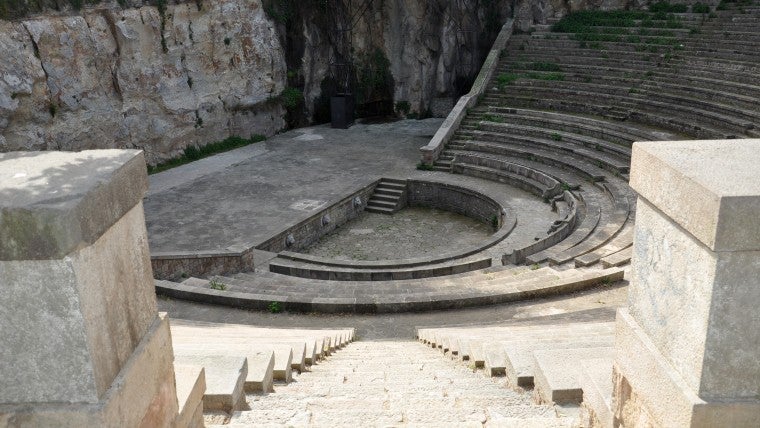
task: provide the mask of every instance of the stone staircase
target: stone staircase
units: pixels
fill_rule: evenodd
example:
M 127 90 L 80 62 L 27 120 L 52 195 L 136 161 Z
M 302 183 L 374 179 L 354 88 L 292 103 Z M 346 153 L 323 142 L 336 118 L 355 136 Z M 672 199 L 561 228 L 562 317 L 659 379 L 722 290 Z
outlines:
M 407 189 L 405 180 L 386 178 L 382 178 L 375 188 L 373 193 L 367 202 L 365 210 L 369 212 L 384 214 L 392 214 L 407 205 L 405 200 Z
M 354 340 L 354 329 L 335 329 L 331 330 L 264 328 L 243 325 L 211 323 L 181 320 L 171 320 L 172 345 L 174 353 L 175 379 L 180 412 L 181 427 L 202 427 L 206 423 L 226 422 L 232 412 L 248 408 L 245 394 L 273 392 L 275 380 L 282 385 L 292 382 L 294 373 L 301 373 Z
M 614 322 L 598 322 L 567 322 L 555 324 L 499 325 L 479 325 L 438 328 L 419 328 L 417 334 L 420 341 L 440 351 L 446 356 L 477 368 L 483 368 L 487 375 L 505 378 L 507 387 L 531 390 L 535 402 L 560 406 L 565 409 L 582 409 L 578 416 L 588 425 L 589 418 L 593 418 L 604 427 L 612 426 L 611 400 L 612 394 L 612 363 L 614 347 Z
M 247 397 L 249 409 L 234 412 L 227 427 L 272 426 L 319 426 L 342 427 L 373 426 L 530 427 L 571 427 L 576 419 L 570 415 L 560 416 L 556 407 L 534 403 L 529 394 L 504 387 L 502 379 L 491 379 L 463 365 L 439 358 L 433 350 L 413 342 L 379 341 L 375 342 L 356 342 L 321 364 L 312 366 L 310 370 L 294 376 L 294 381 L 286 385 L 276 385 L 276 392 L 264 395 L 251 393 Z

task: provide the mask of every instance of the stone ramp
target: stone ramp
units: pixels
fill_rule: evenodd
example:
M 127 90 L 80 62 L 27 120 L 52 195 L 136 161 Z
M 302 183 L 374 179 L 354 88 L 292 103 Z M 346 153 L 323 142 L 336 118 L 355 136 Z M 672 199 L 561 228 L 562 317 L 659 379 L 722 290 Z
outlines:
M 438 357 L 433 350 L 412 342 L 381 341 L 377 342 L 357 342 L 341 352 L 329 357 L 326 363 L 311 367 L 311 371 L 295 375 L 292 383 L 278 387 L 276 393 L 264 395 L 252 394 L 247 395 L 249 410 L 235 412 L 231 417 L 229 426 L 368 426 L 471 426 L 516 427 L 520 426 L 565 427 L 573 426 L 574 418 L 559 417 L 552 406 L 533 404 L 529 394 L 505 388 L 500 379 L 488 378 L 465 367 Z
M 256 327 L 245 325 L 201 322 L 177 319 L 172 321 L 171 332 L 181 418 L 190 426 L 202 426 L 203 412 L 205 412 L 207 422 L 225 420 L 232 411 L 246 409 L 245 394 L 266 394 L 274 391 L 274 381 L 284 384 L 293 381 L 293 373 L 304 372 L 321 360 L 343 348 L 354 339 L 354 329 L 293 329 Z

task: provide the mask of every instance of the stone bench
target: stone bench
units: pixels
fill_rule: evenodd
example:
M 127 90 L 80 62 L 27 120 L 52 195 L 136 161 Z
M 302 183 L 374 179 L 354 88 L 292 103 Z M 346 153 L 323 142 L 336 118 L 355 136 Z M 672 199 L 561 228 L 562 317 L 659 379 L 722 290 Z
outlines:
M 277 302 L 283 310 L 310 312 L 391 313 L 400 312 L 458 308 L 503 303 L 575 291 L 603 283 L 622 279 L 623 270 L 615 269 L 568 273 L 543 270 L 531 271 L 526 277 L 512 275 L 507 268 L 502 274 L 492 273 L 463 274 L 449 277 L 445 280 L 408 280 L 377 282 L 326 282 L 291 277 L 288 283 L 280 282 L 281 278 L 268 278 L 272 283 L 281 285 L 267 289 L 262 288 L 262 277 L 255 281 L 242 281 L 229 278 L 241 284 L 237 290 L 216 290 L 157 280 L 156 288 L 159 293 L 172 297 L 215 304 L 267 311 L 272 302 Z
M 633 141 L 650 140 L 656 138 L 652 133 L 633 127 L 621 125 L 584 116 L 550 112 L 487 105 L 474 108 L 473 112 L 482 113 L 498 112 L 510 123 L 536 127 L 543 125 L 553 129 L 594 138 L 604 144 L 603 150 L 629 157 L 631 152 L 630 147 Z
M 619 96 L 635 99 L 638 104 L 657 106 L 664 111 L 678 110 L 692 112 L 696 117 L 710 119 L 719 125 L 723 122 L 740 130 L 745 130 L 751 125 L 760 120 L 760 113 L 754 110 L 725 105 L 693 97 L 689 94 L 658 91 L 648 91 L 644 88 L 634 86 L 637 92 L 631 93 L 630 86 L 607 85 L 598 83 L 573 82 L 533 81 L 523 81 L 520 86 L 530 86 L 533 91 L 576 91 L 578 95 L 589 94 L 602 94 L 608 97 Z
M 469 151 L 481 151 L 492 154 L 523 158 L 530 160 L 537 160 L 543 163 L 570 171 L 586 180 L 593 181 L 603 181 L 607 175 L 614 175 L 611 173 L 606 173 L 603 169 L 596 165 L 579 157 L 568 156 L 549 149 L 542 149 L 529 145 L 531 140 L 521 140 L 522 144 L 512 144 L 508 142 L 493 142 L 473 140 L 464 140 L 457 138 L 453 143 Z M 482 128 L 494 129 L 496 127 L 486 126 Z
M 249 392 L 265 392 L 272 391 L 273 372 L 275 359 L 275 353 L 270 350 L 263 351 L 246 344 L 234 344 L 223 341 L 215 341 L 209 342 L 200 339 L 190 342 L 174 339 L 172 344 L 176 354 L 183 355 L 220 355 L 247 358 L 248 371 L 244 380 L 244 391 Z
M 551 198 L 562 193 L 562 183 L 538 170 L 520 164 L 508 162 L 476 152 L 470 153 L 459 150 L 450 151 L 455 158 L 452 172 L 481 177 L 494 181 L 505 182 L 533 193 L 542 198 Z
M 550 264 L 555 265 L 562 264 L 583 256 L 593 251 L 598 250 L 609 243 L 617 236 L 626 225 L 630 225 L 632 218 L 632 210 L 631 203 L 628 199 L 628 195 L 622 190 L 621 186 L 614 185 L 613 183 L 599 183 L 608 193 L 612 201 L 612 209 L 604 210 L 598 226 L 589 236 L 580 243 L 557 253 L 556 249 L 547 249 L 548 259 Z M 632 243 L 632 237 L 629 241 L 624 240 L 623 244 L 628 244 Z M 619 249 L 619 243 L 613 245 L 614 248 Z M 578 263 L 576 260 L 576 267 Z
M 628 173 L 629 158 L 612 151 L 614 145 L 594 138 L 556 130 L 548 126 L 544 128 L 508 123 L 498 123 L 498 129 L 491 125 L 481 121 L 474 130 L 470 128 L 470 123 L 466 121 L 454 141 L 467 145 L 466 139 L 470 138 L 475 141 L 502 143 L 539 147 L 561 153 L 565 152 L 585 160 L 592 164 L 608 169 L 617 174 Z M 620 151 L 625 152 L 622 146 Z
M 284 259 L 276 259 L 269 262 L 270 272 L 304 278 L 335 281 L 383 281 L 405 279 L 414 279 L 444 276 L 482 269 L 492 266 L 490 257 L 474 256 L 466 259 L 450 261 L 438 264 L 425 265 L 417 267 L 394 269 L 356 269 L 315 265 L 304 262 Z
M 711 111 L 707 111 L 666 102 L 661 102 L 639 97 L 633 97 L 627 94 L 610 95 L 604 92 L 590 92 L 582 90 L 561 88 L 542 88 L 534 86 L 512 88 L 511 100 L 521 95 L 531 101 L 531 105 L 540 105 L 557 108 L 564 106 L 582 106 L 583 110 L 591 113 L 601 110 L 606 109 L 608 105 L 617 105 L 619 109 L 627 108 L 629 116 L 639 121 L 653 125 L 666 127 L 691 134 L 707 137 L 715 137 L 723 135 L 742 135 L 755 127 L 751 122 L 741 121 L 729 116 Z

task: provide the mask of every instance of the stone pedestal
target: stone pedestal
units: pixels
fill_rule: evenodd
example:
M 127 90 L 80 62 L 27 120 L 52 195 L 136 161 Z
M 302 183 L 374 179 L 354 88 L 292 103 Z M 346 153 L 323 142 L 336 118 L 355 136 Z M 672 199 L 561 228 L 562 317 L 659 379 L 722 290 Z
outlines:
M 635 143 L 633 150 L 630 184 L 639 193 L 628 307 L 618 313 L 614 375 L 614 409 L 616 426 L 711 427 L 717 426 L 760 427 L 760 261 L 760 140 L 727 140 Z
M 141 197 L 148 187 L 143 153 L 133 150 L 101 150 L 103 151 L 12 153 L 0 154 L 0 355 L 0 426 L 172 426 L 177 415 L 177 404 L 172 363 L 173 359 L 168 321 L 157 312 Z

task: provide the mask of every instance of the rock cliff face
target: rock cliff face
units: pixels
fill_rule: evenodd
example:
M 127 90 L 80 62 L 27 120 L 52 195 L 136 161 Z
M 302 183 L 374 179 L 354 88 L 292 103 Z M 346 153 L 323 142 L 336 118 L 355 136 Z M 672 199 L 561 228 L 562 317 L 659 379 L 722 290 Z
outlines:
M 284 126 L 282 107 L 271 99 L 282 91 L 286 72 L 284 56 L 272 22 L 257 1 L 235 0 L 215 0 L 171 5 L 162 11 L 151 6 L 121 10 L 116 4 L 66 16 L 41 16 L 16 22 L 0 21 L 0 49 L 4 53 L 0 66 L 0 150 L 34 149 L 142 148 L 151 163 L 175 155 L 188 144 L 202 144 L 232 135 L 271 134 Z
M 188 145 L 200 145 L 232 135 L 273 134 L 287 125 L 327 120 L 327 98 L 340 86 L 341 72 L 335 63 L 351 63 L 351 89 L 368 112 L 379 102 L 381 108 L 420 114 L 444 114 L 455 98 L 467 91 L 501 26 L 515 6 L 516 15 L 525 26 L 581 8 L 620 8 L 635 0 L 417 0 L 271 0 L 185 0 L 169 4 L 162 0 L 150 2 L 146 0 L 106 1 L 80 11 L 49 12 L 13 21 L 0 21 L 0 151 L 21 150 L 112 148 L 142 148 L 150 164 L 178 154 Z M 297 107 L 284 108 L 279 96 L 287 86 L 301 90 L 304 98 Z

